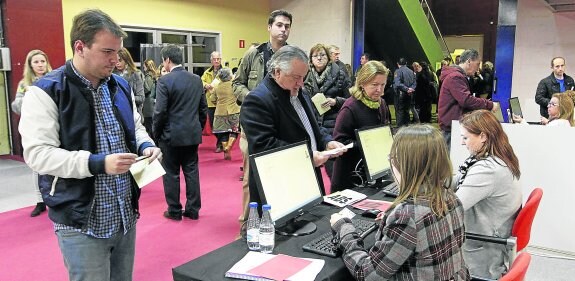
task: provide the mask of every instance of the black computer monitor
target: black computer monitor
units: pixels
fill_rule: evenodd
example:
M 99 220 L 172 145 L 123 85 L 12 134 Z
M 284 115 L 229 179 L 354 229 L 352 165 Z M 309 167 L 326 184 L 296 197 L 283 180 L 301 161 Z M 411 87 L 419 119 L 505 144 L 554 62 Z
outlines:
M 362 159 L 364 163 L 367 182 L 372 182 L 382 178 L 389 178 L 391 169 L 388 157 L 390 153 L 393 140 L 392 132 L 390 126 L 386 125 L 371 127 L 359 129 L 356 129 L 356 138 L 362 155 Z
M 263 203 L 271 205 L 271 217 L 275 224 L 277 234 L 299 236 L 313 233 L 317 228 L 315 224 L 298 218 L 311 208 L 323 201 L 321 185 L 313 164 L 313 156 L 307 142 L 304 141 L 260 153 L 250 155 L 250 167 L 255 176 L 256 183 L 260 197 Z
M 501 107 L 499 102 L 497 101 L 493 101 L 494 106 L 496 105 L 498 109 L 494 112 L 494 114 L 497 119 L 500 123 L 504 123 L 505 122 L 504 119 Z
M 509 100 L 509 102 L 511 114 L 514 114 L 520 116 L 522 119 L 523 117 L 523 116 L 520 104 L 518 97 L 511 97 Z

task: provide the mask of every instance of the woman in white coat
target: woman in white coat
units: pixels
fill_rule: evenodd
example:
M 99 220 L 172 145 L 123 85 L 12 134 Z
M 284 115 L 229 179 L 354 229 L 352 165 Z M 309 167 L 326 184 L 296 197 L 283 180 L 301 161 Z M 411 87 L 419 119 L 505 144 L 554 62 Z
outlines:
M 478 110 L 465 115 L 460 119 L 462 140 L 462 144 L 466 146 L 470 155 L 461 166 L 453 181 L 456 186 L 456 194 L 463 204 L 466 232 L 498 237 L 507 238 L 511 235 L 512 227 L 522 202 L 522 194 L 519 182 L 520 175 L 519 162 L 500 123 L 491 111 L 483 110 Z M 491 279 L 498 279 L 509 269 L 509 263 L 507 251 L 504 245 L 478 241 L 467 239 L 463 248 L 463 254 L 471 275 Z

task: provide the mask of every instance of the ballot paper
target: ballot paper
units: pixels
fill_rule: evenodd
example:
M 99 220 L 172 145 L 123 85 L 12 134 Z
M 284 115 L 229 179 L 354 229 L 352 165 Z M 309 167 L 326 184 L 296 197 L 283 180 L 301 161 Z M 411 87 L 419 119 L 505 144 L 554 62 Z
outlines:
M 348 149 L 353 148 L 354 144 L 353 142 L 348 144 L 343 147 L 329 150 L 324 151 L 322 152 L 326 155 L 334 155 L 344 150 Z
M 322 115 L 331 109 L 331 106 L 328 106 L 324 107 L 323 104 L 327 103 L 327 99 L 323 93 L 316 93 L 311 99 L 315 106 L 319 114 Z
M 138 161 L 131 166 L 130 171 L 136 182 L 140 188 L 142 188 L 158 178 L 162 176 L 166 173 L 158 159 L 156 159 L 150 163 L 149 158 L 145 158 L 140 161 Z
M 340 207 L 342 207 L 353 204 L 367 198 L 367 195 L 354 191 L 350 189 L 344 189 L 346 190 L 336 192 L 328 195 L 324 196 L 324 202 Z

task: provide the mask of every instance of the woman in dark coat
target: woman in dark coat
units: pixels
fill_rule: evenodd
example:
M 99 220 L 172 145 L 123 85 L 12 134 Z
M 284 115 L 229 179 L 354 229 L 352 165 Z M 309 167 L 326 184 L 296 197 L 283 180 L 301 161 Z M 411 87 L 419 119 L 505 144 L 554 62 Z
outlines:
M 348 144 L 356 141 L 355 130 L 363 128 L 386 124 L 389 124 L 387 105 L 382 98 L 389 71 L 381 62 L 375 61 L 369 61 L 358 71 L 355 86 L 350 89 L 351 96 L 343 105 L 337 117 L 333 134 L 335 140 L 344 144 Z M 356 144 L 350 149 L 340 157 L 336 158 L 333 171 L 333 175 L 331 179 L 331 193 L 354 187 L 354 182 L 351 175 L 353 174 L 357 165 L 361 158 L 361 152 Z
M 435 89 L 434 86 L 435 79 L 433 73 L 430 71 L 429 66 L 425 61 L 420 64 L 421 69 L 416 75 L 417 86 L 415 90 L 415 101 L 416 107 L 418 111 L 421 124 L 422 123 L 431 123 L 431 111 L 434 94 Z
M 305 81 L 305 88 L 308 94 L 312 97 L 317 94 L 322 93 L 326 97 L 326 101 L 321 106 L 329 110 L 322 114 L 316 110 L 316 115 L 319 116 L 318 120 L 320 126 L 326 128 L 329 134 L 332 134 L 335 123 L 339 110 L 349 96 L 349 89 L 352 83 L 346 74 L 346 69 L 339 67 L 337 63 L 333 62 L 330 57 L 328 48 L 322 44 L 317 44 L 310 49 L 310 69 Z M 327 174 L 331 178 L 332 174 L 333 160 L 329 160 L 325 165 Z

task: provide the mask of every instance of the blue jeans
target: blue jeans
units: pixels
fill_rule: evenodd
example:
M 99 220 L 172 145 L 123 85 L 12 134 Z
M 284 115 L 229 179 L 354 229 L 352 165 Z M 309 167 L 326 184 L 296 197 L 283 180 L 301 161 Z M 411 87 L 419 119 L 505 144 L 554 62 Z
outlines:
M 57 230 L 58 243 L 64 258 L 64 261 L 69 273 L 69 280 L 74 281 L 128 281 L 132 280 L 135 250 L 136 226 L 135 226 L 124 235 L 122 230 L 108 239 L 97 238 L 72 230 Z

